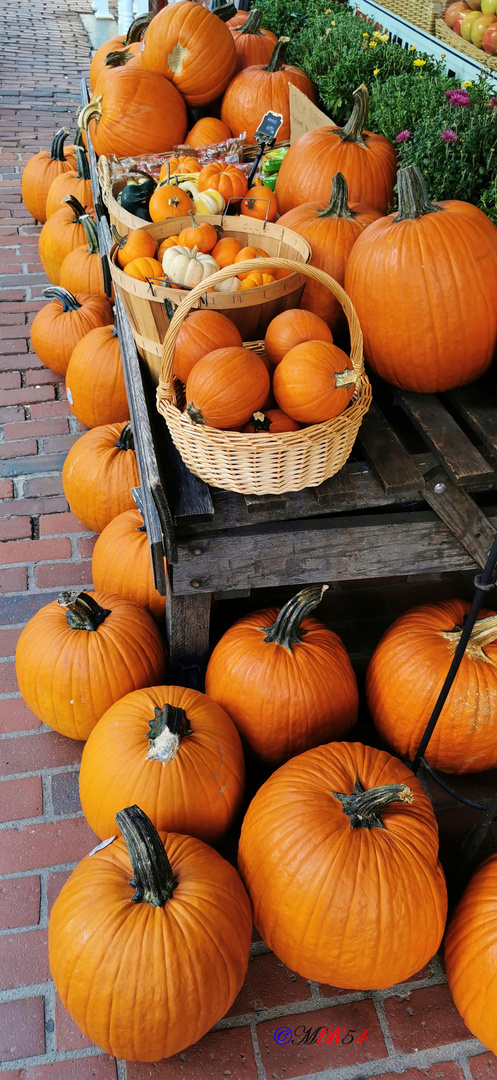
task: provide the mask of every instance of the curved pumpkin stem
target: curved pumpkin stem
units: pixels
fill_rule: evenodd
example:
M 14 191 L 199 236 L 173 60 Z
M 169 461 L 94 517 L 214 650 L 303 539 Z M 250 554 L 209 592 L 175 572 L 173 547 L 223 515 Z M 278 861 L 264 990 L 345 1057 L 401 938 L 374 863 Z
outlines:
M 187 403 L 185 411 L 187 414 L 191 422 L 196 425 L 205 425 L 205 421 L 201 412 L 199 408 L 194 405 L 192 401 Z
M 191 733 L 185 713 L 183 709 L 167 704 L 161 709 L 156 707 L 154 711 L 154 719 L 149 722 L 150 731 L 147 735 L 149 742 L 147 754 L 147 760 L 157 760 L 165 764 L 174 759 L 178 751 L 180 743 L 184 736 Z
M 293 645 L 299 644 L 302 640 L 305 632 L 301 627 L 301 623 L 320 602 L 324 593 L 329 587 L 328 585 L 318 585 L 303 589 L 287 602 L 281 610 L 274 624 L 268 628 L 260 628 L 265 633 L 264 642 L 275 642 L 291 652 Z
M 116 447 L 121 450 L 127 451 L 128 450 L 134 450 L 134 443 L 132 427 L 129 421 L 122 430 L 118 440 L 116 443 Z
M 54 136 L 51 147 L 50 156 L 52 160 L 62 161 L 66 160 L 64 152 L 64 144 L 65 140 L 69 134 L 69 130 L 66 128 L 62 128 L 57 131 Z
M 78 118 L 78 125 L 85 131 L 89 130 L 88 129 L 89 122 L 94 118 L 96 124 L 98 124 L 102 116 L 102 95 L 99 95 L 91 100 L 80 112 Z
M 85 249 L 92 254 L 98 254 L 99 250 L 98 235 L 96 223 L 94 221 L 88 214 L 84 214 L 80 221 L 85 231 L 88 242 L 88 247 Z
M 111 235 L 113 240 L 121 250 L 124 247 L 127 241 L 127 236 L 123 237 L 118 231 L 113 223 L 111 226 Z
M 368 790 L 364 789 L 361 783 L 357 778 L 354 787 L 354 792 L 350 794 L 332 792 L 330 793 L 342 803 L 344 813 L 350 817 L 350 828 L 369 828 L 373 827 L 385 829 L 380 815 L 392 802 L 413 803 L 413 795 L 411 789 L 405 784 L 382 785 Z
M 258 8 L 252 8 L 245 22 L 241 27 L 236 29 L 234 33 L 243 35 L 247 34 L 252 35 L 263 36 L 260 30 L 260 27 L 262 19 L 262 14 Z
M 77 161 L 77 175 L 79 179 L 90 180 L 90 175 L 89 166 L 85 148 L 83 146 L 75 145 L 74 149 L 76 153 Z
M 73 311 L 80 309 L 82 305 L 77 300 L 69 291 L 59 286 L 50 286 L 42 290 L 42 295 L 51 301 L 55 299 L 61 301 L 64 312 Z
M 280 70 L 284 63 L 285 59 L 286 49 L 291 38 L 283 36 L 279 38 L 267 65 L 262 68 L 263 71 L 275 72 Z
M 230 2 L 230 0 L 211 0 L 210 10 L 214 14 L 223 22 L 227 22 L 237 14 L 237 10 L 234 3 Z
M 398 213 L 394 220 L 394 223 L 406 220 L 414 220 L 427 214 L 442 211 L 441 207 L 431 202 L 428 193 L 423 177 L 415 165 L 410 165 L 398 171 L 397 175 L 398 195 Z
M 159 835 L 149 819 L 138 806 L 133 805 L 118 812 L 115 818 L 123 837 L 131 863 L 132 873 L 130 884 L 136 890 L 132 898 L 135 903 L 146 902 L 156 907 L 162 907 L 171 897 L 178 883 L 174 877 L 171 867 Z
M 493 615 L 482 619 L 477 619 L 469 638 L 466 651 L 473 654 L 477 653 L 486 658 L 483 650 L 486 645 L 497 641 L 497 615 Z M 456 647 L 461 636 L 462 630 L 443 632 L 444 638 L 449 639 Z
M 336 132 L 342 141 L 354 142 L 367 147 L 362 136 L 368 108 L 369 98 L 369 93 L 365 84 L 361 84 L 353 93 L 353 106 L 351 114 L 347 122 L 344 127 Z
M 348 188 L 345 178 L 342 173 L 338 173 L 333 177 L 330 202 L 327 208 L 317 211 L 317 216 L 322 217 L 327 217 L 342 218 L 352 220 L 358 215 L 353 211 L 348 204 Z
M 146 13 L 139 16 L 131 23 L 126 35 L 124 42 L 126 46 L 136 43 L 142 38 L 152 18 L 151 14 L 146 14 Z
M 84 147 L 84 144 L 82 136 L 82 130 L 80 126 L 78 126 L 75 138 L 73 144 L 74 148 L 80 147 Z
M 60 594 L 57 601 L 60 606 L 66 609 L 66 616 L 68 624 L 73 629 L 92 631 L 96 631 L 112 611 L 105 609 L 98 604 L 93 597 L 84 592 L 79 593 L 75 590 L 68 592 L 64 592 Z
M 87 211 L 85 209 L 76 197 L 72 195 L 64 196 L 61 202 L 70 205 L 73 210 L 75 215 L 74 222 L 79 223 L 81 219 L 87 215 Z

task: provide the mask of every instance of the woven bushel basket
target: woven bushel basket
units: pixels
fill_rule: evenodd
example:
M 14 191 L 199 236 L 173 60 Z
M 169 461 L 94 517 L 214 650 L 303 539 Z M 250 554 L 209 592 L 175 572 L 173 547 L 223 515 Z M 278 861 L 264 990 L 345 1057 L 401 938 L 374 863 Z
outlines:
M 443 19 L 437 19 L 435 26 L 436 37 L 460 52 L 466 55 L 477 62 L 483 67 L 497 70 L 497 57 L 486 54 L 483 50 L 476 47 L 470 42 L 468 42 L 446 25 Z
M 444 9 L 444 5 L 438 0 L 384 0 L 382 6 L 404 20 L 420 28 L 429 33 L 434 34 L 435 30 L 435 21 Z
M 269 271 L 274 267 L 296 270 L 329 289 L 341 304 L 349 325 L 351 344 L 350 356 L 357 379 L 354 395 L 345 411 L 333 419 L 296 431 L 278 434 L 233 432 L 191 423 L 186 413 L 179 409 L 173 370 L 173 364 L 176 339 L 180 326 L 205 289 L 205 282 L 197 286 L 179 306 L 172 320 L 164 342 L 161 374 L 157 391 L 157 409 L 166 421 L 172 440 L 190 471 L 212 486 L 246 494 L 278 494 L 318 485 L 341 469 L 349 457 L 362 420 L 371 403 L 371 386 L 364 371 L 362 334 L 356 313 L 348 297 L 340 285 L 324 272 L 309 265 L 296 264 L 286 259 L 259 259 L 236 264 L 238 272 Z M 233 272 L 233 267 L 225 267 L 208 279 L 211 285 L 229 278 Z M 263 342 L 246 343 L 244 347 L 263 352 Z

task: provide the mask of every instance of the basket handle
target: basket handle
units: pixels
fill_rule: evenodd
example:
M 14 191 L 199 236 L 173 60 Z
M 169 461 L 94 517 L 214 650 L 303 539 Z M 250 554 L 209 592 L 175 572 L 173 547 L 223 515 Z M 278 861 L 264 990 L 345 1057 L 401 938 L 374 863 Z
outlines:
M 106 156 L 102 155 L 99 157 L 98 164 L 99 178 L 102 191 L 102 196 L 105 203 L 107 205 L 111 190 L 111 178 L 109 162 Z
M 349 298 L 341 286 L 330 275 L 315 267 L 284 258 L 268 257 L 236 263 L 237 273 L 275 269 L 287 269 L 305 276 L 328 288 L 338 300 L 344 311 L 350 329 L 351 351 L 350 358 L 357 375 L 364 373 L 362 333 L 357 315 Z M 173 364 L 176 339 L 181 325 L 188 314 L 209 288 L 233 276 L 234 265 L 232 264 L 211 275 L 196 286 L 177 308 L 164 340 L 161 371 L 157 391 L 157 405 L 165 401 L 176 404 L 173 374 Z

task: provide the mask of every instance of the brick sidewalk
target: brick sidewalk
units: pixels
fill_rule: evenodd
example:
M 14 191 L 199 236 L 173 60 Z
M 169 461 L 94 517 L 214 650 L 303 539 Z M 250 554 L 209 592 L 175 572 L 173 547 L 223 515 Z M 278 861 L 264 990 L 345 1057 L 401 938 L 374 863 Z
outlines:
M 255 936 L 247 980 L 234 1006 L 213 1032 L 179 1057 L 152 1066 L 113 1061 L 82 1036 L 62 1007 L 49 976 L 46 939 L 49 909 L 73 865 L 93 847 L 94 839 L 81 814 L 76 775 L 82 746 L 50 731 L 24 706 L 16 687 L 13 656 L 22 625 L 43 604 L 55 598 L 61 588 L 90 586 L 93 537 L 70 513 L 62 491 L 61 470 L 64 457 L 81 429 L 69 411 L 62 381 L 42 366 L 30 348 L 29 326 L 46 283 L 37 254 L 38 232 L 19 199 L 22 162 L 37 150 L 48 147 L 54 130 L 65 123 L 73 131 L 79 96 L 79 77 L 88 71 L 89 46 L 79 18 L 54 1 L 21 2 L 11 23 L 4 5 L 0 13 L 6 44 L 2 57 L 0 223 L 2 237 L 0 333 L 3 357 L 0 367 L 0 475 L 2 567 L 0 571 L 0 653 L 2 657 L 0 763 L 0 977 L 0 1074 L 7 1080 L 162 1080 L 183 1077 L 187 1080 L 288 1080 L 292 1077 L 348 1080 L 404 1073 L 411 1080 L 497 1080 L 497 1062 L 467 1031 L 452 1003 L 438 958 L 405 985 L 373 994 L 343 992 L 313 984 L 289 972 Z M 272 1036 L 276 1027 L 304 1024 L 373 1029 L 363 1045 L 278 1046 Z M 351 610 L 370 611 L 377 641 L 379 613 L 385 626 L 398 612 L 385 584 L 380 598 L 373 590 L 351 591 L 341 603 L 350 629 Z M 439 821 L 447 855 L 469 819 L 449 801 L 439 805 Z M 424 599 L 417 584 L 404 591 L 401 610 Z M 493 794 L 496 777 L 490 774 L 477 788 L 479 796 Z M 90 0 L 81 0 L 78 10 L 90 12 Z

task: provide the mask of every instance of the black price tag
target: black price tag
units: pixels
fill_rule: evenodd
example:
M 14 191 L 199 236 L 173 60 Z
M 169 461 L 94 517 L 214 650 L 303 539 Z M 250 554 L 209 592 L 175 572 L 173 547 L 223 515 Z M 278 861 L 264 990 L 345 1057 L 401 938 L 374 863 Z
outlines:
M 278 132 L 283 123 L 283 115 L 272 112 L 267 112 L 259 125 L 255 134 L 255 138 L 259 141 L 270 141 L 275 139 Z

